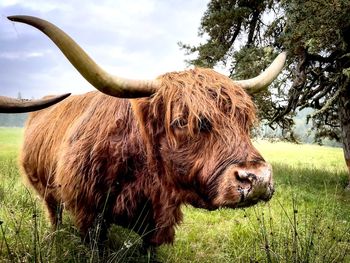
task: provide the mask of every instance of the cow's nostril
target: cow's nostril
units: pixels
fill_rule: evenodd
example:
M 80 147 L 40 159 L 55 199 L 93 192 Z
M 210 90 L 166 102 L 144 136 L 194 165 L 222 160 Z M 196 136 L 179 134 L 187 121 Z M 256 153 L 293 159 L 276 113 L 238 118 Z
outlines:
M 247 173 L 248 179 L 249 180 L 252 182 L 257 180 L 257 176 L 255 174 L 251 173 Z
M 240 170 L 235 172 L 236 179 L 241 182 L 245 182 L 247 181 L 252 182 L 257 180 L 257 176 L 255 174 L 248 172 Z

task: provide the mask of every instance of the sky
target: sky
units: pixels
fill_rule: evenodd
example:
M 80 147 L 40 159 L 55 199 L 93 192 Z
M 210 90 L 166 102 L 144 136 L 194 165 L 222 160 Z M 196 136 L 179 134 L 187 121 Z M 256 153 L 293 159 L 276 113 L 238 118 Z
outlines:
M 55 1 L 51 0 L 0 0 L 0 95 L 17 97 L 20 92 L 22 98 L 39 98 L 45 95 L 67 93 L 80 94 L 94 89 L 73 67 L 54 44 L 42 33 L 33 27 L 20 23 L 11 22 L 6 17 L 12 15 L 31 15 L 50 21 L 70 35 L 99 65 L 112 74 L 127 78 L 142 79 L 152 79 L 166 72 L 184 70 L 187 66 L 184 60 L 189 58 L 178 45 L 179 41 L 188 44 L 197 44 L 204 40 L 198 37 L 198 30 L 201 18 L 206 9 L 209 0 L 88 0 Z

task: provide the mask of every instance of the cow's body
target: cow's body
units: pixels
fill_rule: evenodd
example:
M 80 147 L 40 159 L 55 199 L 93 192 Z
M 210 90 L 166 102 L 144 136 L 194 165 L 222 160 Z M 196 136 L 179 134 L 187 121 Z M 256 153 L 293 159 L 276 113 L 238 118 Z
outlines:
M 46 202 L 52 223 L 56 225 L 58 205 L 62 202 L 75 216 L 76 222 L 80 230 L 85 234 L 94 223 L 99 214 L 103 213 L 108 221 L 137 229 L 136 222 L 143 208 L 152 204 L 148 199 L 158 198 L 160 187 L 160 182 L 147 172 L 146 161 L 146 148 L 143 141 L 129 100 L 113 98 L 98 92 L 91 92 L 85 95 L 73 96 L 58 106 L 46 111 L 32 114 L 27 125 L 22 158 L 23 167 L 31 185 L 36 189 Z M 181 219 L 179 208 L 175 212 L 170 220 L 177 222 Z M 150 217 L 147 222 L 153 230 L 155 224 Z M 165 211 L 158 211 L 154 213 L 170 213 Z M 167 226 L 169 222 L 160 222 Z M 167 240 L 172 237 L 162 236 Z M 139 232 L 147 231 L 143 228 Z
M 182 220 L 181 204 L 188 204 L 212 210 L 221 207 L 238 207 L 251 205 L 260 200 L 268 200 L 273 192 L 271 169 L 252 145 L 249 138 L 249 129 L 254 121 L 255 111 L 252 101 L 242 88 L 235 86 L 229 78 L 207 69 L 196 69 L 178 73 L 170 73 L 160 77 L 161 89 L 150 98 L 130 100 L 111 97 L 98 92 L 91 92 L 84 95 L 72 96 L 59 104 L 45 110 L 31 114 L 27 123 L 21 160 L 24 172 L 29 182 L 45 201 L 52 223 L 57 224 L 58 219 L 57 210 L 61 202 L 73 215 L 79 228 L 84 235 L 100 218 L 105 230 L 112 223 L 131 228 L 140 234 L 148 245 L 158 245 L 172 242 L 174 238 L 174 228 Z

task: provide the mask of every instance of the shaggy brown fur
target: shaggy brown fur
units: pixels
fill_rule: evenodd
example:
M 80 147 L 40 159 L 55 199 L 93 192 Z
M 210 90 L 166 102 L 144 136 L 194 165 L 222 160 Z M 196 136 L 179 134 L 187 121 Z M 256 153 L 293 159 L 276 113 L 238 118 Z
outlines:
M 72 213 L 82 234 L 87 234 L 98 218 L 102 218 L 105 231 L 111 223 L 131 228 L 141 235 L 147 246 L 173 242 L 176 225 L 180 223 L 182 216 L 180 205 L 185 203 L 211 210 L 224 205 L 236 207 L 240 199 L 238 192 L 221 194 L 218 199 L 218 185 L 231 180 L 223 176 L 225 168 L 233 164 L 239 164 L 244 167 L 251 163 L 265 162 L 252 145 L 249 138 L 249 130 L 255 119 L 255 108 L 250 98 L 240 87 L 234 86 L 230 79 L 211 70 L 198 68 L 182 72 L 168 73 L 158 78 L 162 84 L 161 89 L 150 98 L 129 100 L 115 98 L 96 92 L 71 97 L 49 109 L 31 114 L 27 123 L 21 160 L 25 176 L 45 202 L 52 224 L 57 224 L 60 218 L 59 205 L 64 202 L 64 207 Z M 212 203 L 214 199 L 222 200 L 220 204 Z

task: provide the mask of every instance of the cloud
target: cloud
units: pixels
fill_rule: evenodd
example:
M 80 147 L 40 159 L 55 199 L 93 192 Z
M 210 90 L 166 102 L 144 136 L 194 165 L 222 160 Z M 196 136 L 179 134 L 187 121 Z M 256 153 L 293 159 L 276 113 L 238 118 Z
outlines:
M 36 57 L 42 57 L 44 56 L 44 52 L 0 52 L 0 59 L 17 60 L 21 60 Z
M 186 43 L 199 43 L 197 33 L 201 17 L 205 11 L 208 0 L 170 0 L 166 1 L 158 0 L 144 0 L 132 1 L 116 0 L 82 1 L 74 0 L 61 3 L 51 0 L 38 0 L 34 1 L 20 0 L 2 0 L 0 6 L 2 18 L 0 18 L 0 93 L 5 95 L 16 96 L 20 90 L 23 97 L 40 97 L 48 93 L 53 94 L 71 91 L 78 93 L 93 89 L 75 70 L 50 40 L 39 31 L 27 25 L 16 23 L 12 23 L 5 19 L 6 15 L 22 14 L 38 16 L 54 23 L 72 36 L 97 63 L 112 73 L 131 78 L 153 78 L 168 71 L 185 69 L 185 59 L 184 52 L 178 48 L 177 42 L 182 41 Z

